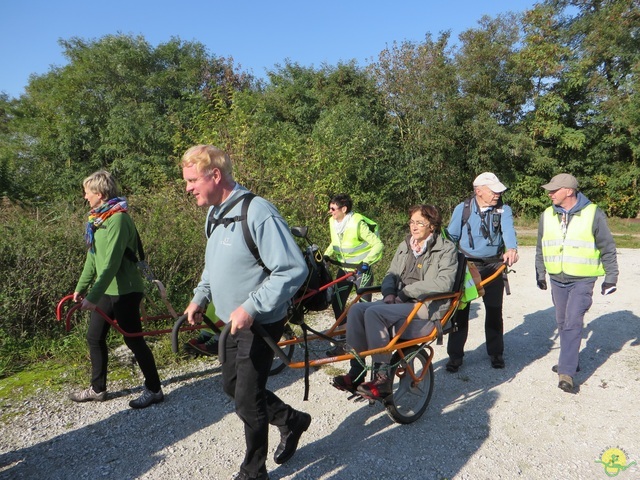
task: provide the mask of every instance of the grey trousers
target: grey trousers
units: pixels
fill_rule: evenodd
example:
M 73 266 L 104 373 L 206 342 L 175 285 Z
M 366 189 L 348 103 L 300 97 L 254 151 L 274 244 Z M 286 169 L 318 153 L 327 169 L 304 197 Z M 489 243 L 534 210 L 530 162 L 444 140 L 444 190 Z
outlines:
M 556 310 L 556 319 L 560 341 L 560 350 L 558 364 L 558 374 L 565 374 L 573 377 L 577 371 L 584 319 L 586 313 L 592 305 L 592 297 L 596 278 L 591 281 L 582 281 L 563 284 L 551 281 L 552 300 Z
M 384 347 L 390 341 L 391 335 L 389 330 L 393 327 L 400 328 L 414 307 L 414 303 L 386 304 L 380 300 L 375 302 L 354 304 L 349 310 L 347 317 L 347 344 L 358 352 Z M 429 334 L 434 328 L 434 323 L 428 320 L 420 319 L 415 317 L 403 335 L 403 338 L 415 338 Z M 377 363 L 390 363 L 391 353 L 377 354 L 372 356 L 373 361 Z

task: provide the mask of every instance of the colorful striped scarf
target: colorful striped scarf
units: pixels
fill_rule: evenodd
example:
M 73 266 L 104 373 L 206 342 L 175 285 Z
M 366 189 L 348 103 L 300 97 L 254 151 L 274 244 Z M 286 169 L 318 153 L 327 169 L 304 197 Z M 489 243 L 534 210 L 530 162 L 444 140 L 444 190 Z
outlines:
M 127 201 L 125 197 L 115 197 L 98 207 L 93 209 L 89 213 L 85 233 L 85 241 L 88 248 L 91 253 L 95 253 L 94 246 L 94 233 L 106 219 L 116 213 L 128 211 Z

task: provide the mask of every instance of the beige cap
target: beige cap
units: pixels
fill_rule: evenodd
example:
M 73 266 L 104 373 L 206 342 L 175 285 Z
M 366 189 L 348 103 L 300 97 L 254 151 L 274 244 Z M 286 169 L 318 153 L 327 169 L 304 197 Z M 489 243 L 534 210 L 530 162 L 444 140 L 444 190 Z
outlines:
M 573 176 L 566 173 L 555 175 L 548 184 L 542 185 L 542 189 L 543 188 L 550 191 L 557 190 L 563 188 L 578 189 L 578 183 L 577 179 Z
M 508 188 L 503 184 L 502 184 L 496 175 L 490 172 L 484 172 L 476 177 L 473 183 L 474 187 L 482 186 L 486 186 L 490 188 L 493 192 L 498 193 L 504 192 Z

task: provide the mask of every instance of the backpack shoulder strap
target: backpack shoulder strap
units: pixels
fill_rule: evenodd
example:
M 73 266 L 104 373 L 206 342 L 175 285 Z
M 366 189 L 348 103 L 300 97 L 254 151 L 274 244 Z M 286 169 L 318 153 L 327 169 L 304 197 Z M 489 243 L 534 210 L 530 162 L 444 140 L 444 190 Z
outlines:
M 368 226 L 371 231 L 378 236 L 379 236 L 379 228 L 378 224 L 374 221 L 363 215 L 362 214 L 362 219 Z
M 271 272 L 265 265 L 260 256 L 258 248 L 250 232 L 247 220 L 248 209 L 250 203 L 256 194 L 250 193 L 244 196 L 245 200 L 242 205 L 241 216 L 241 221 L 245 243 L 259 265 L 269 274 Z
M 464 200 L 463 205 L 462 217 L 461 218 L 460 236 L 462 236 L 463 229 L 465 224 L 467 225 L 467 231 L 469 242 L 470 248 L 473 249 L 474 247 L 473 237 L 472 233 L 471 228 L 468 222 L 471 214 L 471 205 L 475 200 L 475 196 L 473 195 Z
M 250 196 L 253 198 L 254 194 L 248 192 L 248 194 L 240 196 L 232 201 L 221 213 L 217 219 L 214 218 L 214 209 L 211 210 L 207 219 L 206 226 L 206 235 L 209 239 L 213 232 L 218 225 L 223 224 L 227 227 L 227 226 L 236 221 L 241 221 L 240 216 L 232 217 L 225 218 L 225 216 L 236 204 Z
M 131 248 L 127 247 L 124 253 L 124 257 L 135 263 L 141 262 L 145 260 L 145 256 L 144 249 L 142 244 L 141 239 L 136 227 L 134 226 L 137 243 L 137 255 Z
M 227 206 L 217 219 L 213 219 L 213 208 L 211 211 L 207 220 L 206 230 L 208 239 L 218 225 L 223 224 L 226 229 L 231 223 L 240 222 L 242 227 L 243 235 L 247 247 L 257 262 L 267 273 L 272 273 L 265 265 L 260 256 L 258 248 L 251 234 L 247 220 L 248 209 L 251 202 L 256 196 L 254 193 L 250 192 L 239 197 Z M 241 208 L 241 214 L 233 217 L 225 217 L 226 214 L 237 204 L 242 200 L 243 202 Z
M 474 200 L 475 197 L 472 195 L 464 200 L 463 205 L 463 209 L 461 221 L 461 230 L 462 232 L 462 227 L 467 223 L 469 218 L 470 218 L 471 212 L 471 204 Z

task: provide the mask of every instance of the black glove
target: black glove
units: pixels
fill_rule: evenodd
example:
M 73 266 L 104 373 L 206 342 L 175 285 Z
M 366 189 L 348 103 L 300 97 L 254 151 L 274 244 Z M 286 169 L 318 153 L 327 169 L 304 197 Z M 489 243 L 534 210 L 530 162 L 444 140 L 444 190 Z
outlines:
M 603 282 L 601 289 L 601 293 L 602 295 L 606 295 L 614 293 L 617 289 L 616 284 Z
M 547 290 L 547 283 L 545 279 L 540 279 L 542 280 L 537 280 L 537 285 L 539 289 L 543 290 Z

